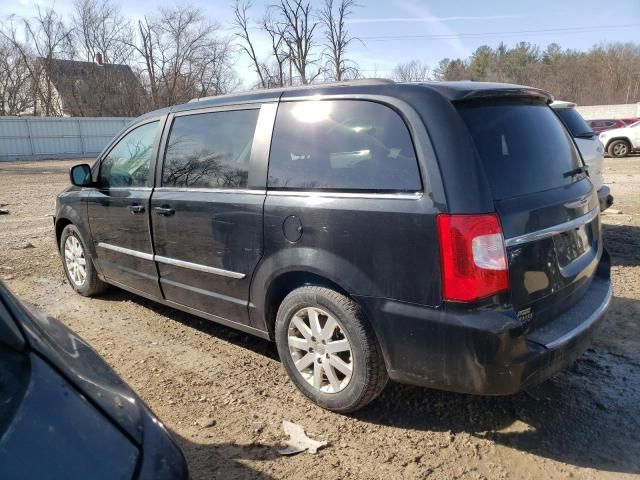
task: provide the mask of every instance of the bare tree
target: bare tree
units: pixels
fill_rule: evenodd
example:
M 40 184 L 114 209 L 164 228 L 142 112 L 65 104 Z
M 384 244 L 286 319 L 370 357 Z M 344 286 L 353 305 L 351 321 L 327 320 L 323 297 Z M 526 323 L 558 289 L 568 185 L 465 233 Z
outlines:
M 74 13 L 72 18 L 74 29 L 74 38 L 78 52 L 85 61 L 94 61 L 97 53 L 101 54 L 105 63 L 123 64 L 128 62 L 132 54 L 133 32 L 129 20 L 122 16 L 119 6 L 111 0 L 76 0 L 74 4 Z
M 259 78 L 260 85 L 263 89 L 268 87 L 263 70 L 263 66 L 259 60 L 254 48 L 252 40 L 249 31 L 249 22 L 248 11 L 251 7 L 251 2 L 247 2 L 241 3 L 240 0 L 235 0 L 233 5 L 234 13 L 234 17 L 233 24 L 237 30 L 235 34 L 241 41 L 240 46 L 241 50 L 245 52 L 253 64 L 254 69 Z
M 409 82 L 424 81 L 429 79 L 429 69 L 427 65 L 417 60 L 412 60 L 408 62 L 399 64 L 393 69 L 392 74 L 393 79 L 402 82 Z
M 320 16 L 320 21 L 325 30 L 325 46 L 327 50 L 328 64 L 327 72 L 333 80 L 340 81 L 346 78 L 357 78 L 359 74 L 357 67 L 354 63 L 346 59 L 346 48 L 355 40 L 360 40 L 355 37 L 350 36 L 345 26 L 345 20 L 352 14 L 353 10 L 357 5 L 354 0 L 339 0 L 339 4 L 335 4 L 333 0 L 324 0 Z
M 0 115 L 17 115 L 25 112 L 32 108 L 33 104 L 31 92 L 31 79 L 28 67 L 23 57 L 14 45 L 2 37 L 0 40 Z
M 14 16 L 9 17 L 8 21 L 0 31 L 0 36 L 14 47 L 28 70 L 31 80 L 32 94 L 34 98 L 33 114 L 41 113 L 45 115 L 62 115 L 62 110 L 59 97 L 51 79 L 55 66 L 55 59 L 61 59 L 72 58 L 73 54 L 72 29 L 66 25 L 64 21 L 53 8 L 41 9 L 38 5 L 36 16 L 30 19 L 19 19 Z M 22 31 L 24 39 L 21 39 L 20 31 Z M 19 30 L 17 23 L 21 24 Z
M 200 9 L 189 6 L 178 6 L 171 9 L 161 9 L 158 17 L 146 17 L 138 23 L 138 41 L 133 45 L 139 55 L 145 82 L 150 92 L 152 104 L 155 108 L 185 102 L 192 98 L 227 92 L 236 85 L 231 60 L 231 46 L 229 40 L 218 36 L 218 26 L 205 18 Z
M 309 84 L 322 73 L 322 69 L 317 67 L 318 60 L 311 51 L 314 44 L 314 32 L 319 23 L 314 17 L 310 3 L 303 0 L 280 0 L 279 4 L 271 5 L 278 17 L 279 27 L 289 51 L 289 58 L 296 70 L 302 84 Z
M 271 54 L 273 59 L 272 64 L 263 63 L 262 67 L 264 72 L 266 72 L 267 82 L 267 87 L 281 87 L 287 84 L 287 77 L 285 66 L 287 60 L 290 60 L 290 53 L 285 40 L 285 31 L 279 23 L 273 19 L 272 13 L 271 9 L 267 9 L 262 21 L 262 26 L 270 38 L 271 48 Z M 290 74 L 288 80 L 290 85 L 292 81 Z

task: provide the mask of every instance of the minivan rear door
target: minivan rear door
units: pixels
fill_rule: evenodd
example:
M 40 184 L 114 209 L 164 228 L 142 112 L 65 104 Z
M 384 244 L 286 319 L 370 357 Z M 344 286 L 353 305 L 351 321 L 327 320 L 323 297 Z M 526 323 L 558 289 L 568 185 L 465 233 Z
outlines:
M 160 278 L 160 285 L 165 299 L 213 317 L 241 324 L 248 324 L 249 287 L 254 269 L 262 255 L 263 233 L 263 206 L 265 198 L 266 158 L 276 108 L 275 104 L 253 104 L 184 111 L 170 115 L 165 133 L 163 159 L 156 176 L 156 186 L 151 197 L 151 220 L 156 262 Z
M 602 249 L 598 202 L 596 193 L 570 135 L 548 105 L 537 99 L 498 97 L 461 103 L 456 106 L 472 136 L 494 199 L 495 208 L 500 217 L 507 247 L 512 303 L 519 317 L 536 325 L 541 325 L 577 302 L 588 288 L 600 258 Z

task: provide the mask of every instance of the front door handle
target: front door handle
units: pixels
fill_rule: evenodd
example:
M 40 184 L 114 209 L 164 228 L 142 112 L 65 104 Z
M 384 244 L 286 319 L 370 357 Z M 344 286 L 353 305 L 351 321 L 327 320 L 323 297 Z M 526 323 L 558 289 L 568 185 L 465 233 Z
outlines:
M 165 216 L 170 216 L 174 214 L 175 212 L 176 211 L 172 208 L 168 207 L 154 207 L 153 209 L 157 214 Z
M 145 211 L 145 207 L 143 205 L 135 204 L 127 207 L 129 210 L 131 214 L 135 214 L 142 213 Z

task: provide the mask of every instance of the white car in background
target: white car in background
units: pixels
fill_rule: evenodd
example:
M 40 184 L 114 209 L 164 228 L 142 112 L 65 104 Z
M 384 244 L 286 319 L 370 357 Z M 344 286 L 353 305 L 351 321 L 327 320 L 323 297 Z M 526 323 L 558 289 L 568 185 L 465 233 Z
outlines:
M 613 197 L 608 186 L 604 185 L 602 173 L 604 158 L 604 147 L 597 135 L 590 127 L 575 108 L 576 104 L 571 102 L 563 101 L 553 101 L 550 106 L 556 113 L 563 122 L 573 137 L 585 163 L 590 177 L 597 191 L 600 204 L 601 211 L 605 210 L 613 204 Z
M 608 154 L 613 157 L 624 157 L 636 151 L 640 150 L 640 120 L 625 127 L 605 131 L 600 134 L 599 138 L 605 147 Z

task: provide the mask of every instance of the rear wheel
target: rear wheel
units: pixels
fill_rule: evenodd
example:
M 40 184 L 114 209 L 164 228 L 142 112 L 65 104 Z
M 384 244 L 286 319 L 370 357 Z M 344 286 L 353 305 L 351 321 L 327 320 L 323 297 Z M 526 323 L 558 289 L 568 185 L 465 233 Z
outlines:
M 612 156 L 618 158 L 627 156 L 630 152 L 630 146 L 628 142 L 624 140 L 614 140 L 609 144 L 608 149 L 608 153 Z
M 90 296 L 101 293 L 107 289 L 108 285 L 99 279 L 91 258 L 86 248 L 86 245 L 75 225 L 69 224 L 63 229 L 60 240 L 60 251 L 66 276 L 69 283 L 76 292 L 84 296 Z
M 384 388 L 388 379 L 381 351 L 373 333 L 357 304 L 347 297 L 331 289 L 320 287 L 302 287 L 291 292 L 283 301 L 278 311 L 276 322 L 276 341 L 280 358 L 289 377 L 301 392 L 319 406 L 333 411 L 345 413 L 360 409 L 377 397 Z

